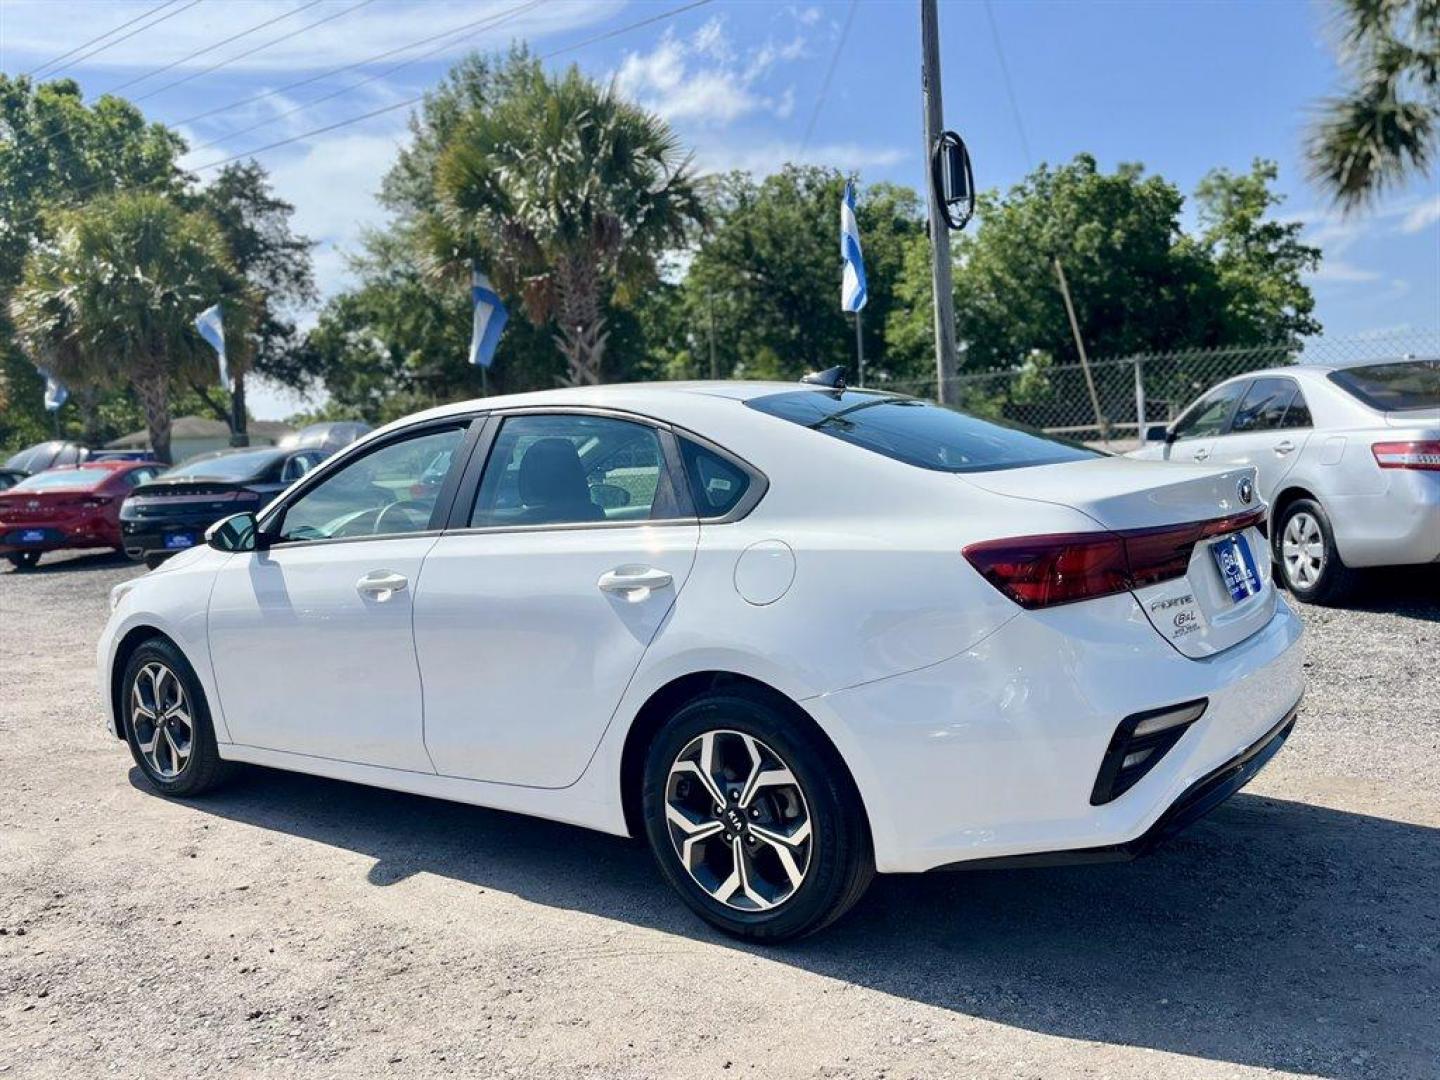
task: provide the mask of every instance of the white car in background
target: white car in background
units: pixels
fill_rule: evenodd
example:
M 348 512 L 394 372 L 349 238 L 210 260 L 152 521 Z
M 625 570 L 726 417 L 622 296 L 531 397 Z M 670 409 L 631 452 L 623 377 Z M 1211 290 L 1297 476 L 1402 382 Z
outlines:
M 1259 495 L 1270 505 L 1269 532 L 1274 559 L 1288 588 L 1301 600 L 1330 603 L 1342 599 L 1355 585 L 1355 568 L 1440 563 L 1440 360 L 1408 359 L 1340 365 L 1299 365 L 1250 372 L 1221 383 L 1202 396 L 1160 434 L 1162 441 L 1130 453 L 1130 457 L 1256 469 Z
M 175 797 L 201 794 L 234 762 L 249 762 L 520 812 L 648 839 L 664 876 L 693 910 L 728 933 L 773 940 L 818 930 L 857 901 L 873 873 L 1125 857 L 1143 851 L 1239 789 L 1290 734 L 1303 686 L 1299 621 L 1271 584 L 1251 470 L 1127 461 L 899 396 L 832 387 L 723 382 L 554 390 L 447 406 L 387 426 L 325 461 L 261 512 L 227 518 L 197 547 L 115 590 L 98 657 L 109 723 L 155 789 Z M 447 464 L 438 484 L 423 479 L 440 454 Z

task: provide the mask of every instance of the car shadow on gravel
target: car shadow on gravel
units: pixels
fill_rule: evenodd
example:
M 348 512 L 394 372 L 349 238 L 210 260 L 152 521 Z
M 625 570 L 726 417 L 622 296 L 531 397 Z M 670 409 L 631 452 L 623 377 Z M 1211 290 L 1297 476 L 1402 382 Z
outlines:
M 692 917 L 667 891 L 644 848 L 636 843 L 554 823 L 307 776 L 251 768 L 227 788 L 190 806 L 220 817 L 358 852 L 375 860 L 367 878 L 379 888 L 423 872 L 741 952 L 939 1008 L 1064 1038 L 1151 1048 L 1213 1060 L 1342 1078 L 1440 1075 L 1440 901 L 1440 829 L 1242 793 L 1154 855 L 1129 865 L 881 877 L 851 915 L 818 936 L 780 947 L 753 947 L 719 936 Z M 131 783 L 148 792 L 136 770 Z
M 113 570 L 129 566 L 140 567 L 122 552 L 107 550 L 99 550 L 73 555 L 68 552 L 46 553 L 35 567 L 21 570 L 6 562 L 2 563 L 5 572 L 20 577 Z
M 1400 615 L 1440 623 L 1440 565 L 1385 568 L 1367 571 L 1362 574 L 1353 594 L 1341 606 L 1352 610 Z

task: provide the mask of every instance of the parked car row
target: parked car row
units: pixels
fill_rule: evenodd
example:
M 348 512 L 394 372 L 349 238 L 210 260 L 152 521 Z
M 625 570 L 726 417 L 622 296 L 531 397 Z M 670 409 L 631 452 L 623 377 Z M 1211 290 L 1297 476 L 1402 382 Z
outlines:
M 208 525 L 238 510 L 258 509 L 332 452 L 316 448 L 288 450 L 268 448 L 215 451 L 168 469 L 145 454 L 84 452 L 78 464 L 67 450 L 64 462 L 30 474 L 14 472 L 15 482 L 0 488 L 0 554 L 18 569 L 34 567 L 45 552 L 67 549 L 114 548 L 153 568 L 170 555 L 198 543 Z
M 1171 426 L 1151 433 L 1162 441 L 1133 452 L 1131 456 L 1195 464 L 1254 467 L 1258 494 L 1268 505 L 1270 552 L 1287 588 L 1301 601 L 1336 602 L 1354 589 L 1358 568 L 1426 564 L 1440 562 L 1440 360 L 1409 359 L 1342 365 L 1300 365 L 1250 372 L 1223 382 L 1200 397 Z

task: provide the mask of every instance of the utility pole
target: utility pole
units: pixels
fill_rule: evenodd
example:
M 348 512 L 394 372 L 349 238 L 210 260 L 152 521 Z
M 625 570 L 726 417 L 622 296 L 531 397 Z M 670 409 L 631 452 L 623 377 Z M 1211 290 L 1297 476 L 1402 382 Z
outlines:
M 929 228 L 932 247 L 932 288 L 934 299 L 937 386 L 939 403 L 955 405 L 958 394 L 952 275 L 948 224 L 939 201 L 932 176 L 927 184 Z M 936 0 L 920 0 L 922 43 L 922 89 L 924 101 L 924 164 L 928 175 L 934 151 L 944 127 Z
M 709 330 L 709 376 L 711 380 L 718 380 L 718 366 L 716 352 L 714 315 L 713 308 L 713 298 L 707 290 L 707 307 Z
M 863 387 L 865 383 L 865 361 L 863 343 L 861 313 L 858 309 L 855 313 L 855 329 L 858 369 L 856 385 Z
M 1053 260 L 1072 333 L 1080 360 L 1098 430 L 1103 444 L 1108 448 L 1110 443 L 1110 435 L 1108 422 L 1102 411 L 1095 384 L 1062 263 L 1057 255 Z

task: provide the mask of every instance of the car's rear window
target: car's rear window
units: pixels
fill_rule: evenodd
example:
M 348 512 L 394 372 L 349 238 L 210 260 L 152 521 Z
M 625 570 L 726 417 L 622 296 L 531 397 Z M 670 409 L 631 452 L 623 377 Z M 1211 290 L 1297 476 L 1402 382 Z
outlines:
M 824 391 L 802 390 L 764 396 L 746 401 L 750 407 L 913 466 L 939 471 L 975 472 L 1059 463 L 1103 456 L 1099 452 L 1031 430 L 984 419 L 919 400 L 868 391 Z
M 17 491 L 37 491 L 66 488 L 88 488 L 103 482 L 114 474 L 113 470 L 94 468 L 78 468 L 41 472 L 28 477 L 17 484 L 10 490 Z
M 168 479 L 183 478 L 220 480 L 224 481 L 248 479 L 262 472 L 282 456 L 278 451 L 268 449 L 257 451 L 243 452 L 193 460 L 172 468 L 163 475 Z
M 1440 410 L 1440 359 L 1392 362 L 1341 369 L 1330 373 L 1328 378 L 1367 405 L 1380 411 Z

